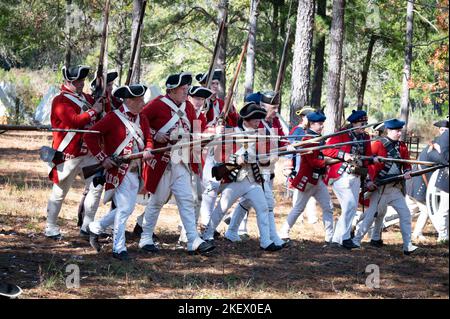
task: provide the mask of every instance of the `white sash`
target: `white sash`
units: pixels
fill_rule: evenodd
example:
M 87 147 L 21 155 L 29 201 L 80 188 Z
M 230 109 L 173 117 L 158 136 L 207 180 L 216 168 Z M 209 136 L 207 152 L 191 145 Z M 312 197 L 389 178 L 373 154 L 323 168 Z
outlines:
M 82 114 L 85 110 L 82 108 L 85 106 L 87 107 L 91 105 L 86 101 L 86 100 L 82 94 L 79 98 L 71 94 L 65 93 L 64 96 L 80 107 Z
M 158 133 L 165 134 L 179 121 L 184 121 L 186 125 L 190 128 L 190 123 L 188 119 L 187 118 L 185 110 L 186 106 L 186 102 L 183 102 L 179 108 L 172 101 L 165 97 L 162 97 L 161 100 L 163 102 L 171 108 L 173 112 L 172 113 L 172 117 L 158 132 Z
M 144 136 L 142 131 L 139 126 L 138 128 L 137 125 L 138 125 L 140 120 L 138 115 L 135 123 L 133 123 L 126 118 L 119 110 L 115 110 L 114 112 L 126 127 L 128 129 L 129 133 L 124 140 L 118 147 L 114 153 L 113 156 L 118 156 L 126 146 L 131 140 L 134 137 L 142 150 L 145 146 L 145 145 L 143 141 L 143 136 Z

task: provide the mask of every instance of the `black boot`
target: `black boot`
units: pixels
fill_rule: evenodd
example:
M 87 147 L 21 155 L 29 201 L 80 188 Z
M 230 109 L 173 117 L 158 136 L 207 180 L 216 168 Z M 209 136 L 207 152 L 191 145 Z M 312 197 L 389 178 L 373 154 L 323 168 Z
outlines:
M 380 248 L 383 246 L 383 240 L 379 239 L 381 240 L 372 240 L 370 241 L 370 245 L 375 247 Z
M 348 240 L 343 240 L 342 244 L 342 248 L 343 247 L 350 250 L 353 249 L 358 248 L 360 247 L 356 245 L 352 240 L 353 239 L 346 239 Z

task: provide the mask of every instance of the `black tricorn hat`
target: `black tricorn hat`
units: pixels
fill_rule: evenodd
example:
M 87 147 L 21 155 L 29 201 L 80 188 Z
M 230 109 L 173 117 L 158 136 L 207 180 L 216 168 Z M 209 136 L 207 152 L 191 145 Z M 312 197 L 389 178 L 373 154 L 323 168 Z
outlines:
M 261 98 L 261 102 L 272 105 L 276 105 L 280 103 L 280 96 L 278 92 L 270 91 L 260 93 L 262 94 Z
M 73 81 L 83 79 L 87 77 L 89 73 L 91 67 L 83 65 L 79 65 L 77 66 L 69 66 L 67 69 L 66 66 L 63 66 L 62 69 L 63 78 L 67 81 Z
M 169 75 L 166 81 L 165 86 L 166 84 L 166 89 L 174 89 L 178 87 L 186 84 L 191 85 L 192 81 L 192 74 L 189 72 L 180 72 L 182 73 L 173 74 Z
M 261 107 L 256 104 L 256 103 L 252 101 L 253 102 L 247 102 L 242 108 L 239 113 L 240 117 L 245 120 L 258 119 L 262 119 L 266 117 L 267 113 L 267 111 Z
M 201 84 L 206 84 L 208 80 L 208 72 L 204 72 L 206 73 L 200 73 L 195 76 L 195 79 Z M 219 80 L 219 82 L 222 78 L 222 74 L 224 72 L 220 69 L 215 69 L 213 73 L 212 80 Z
M 449 128 L 449 121 L 447 120 L 442 120 L 435 122 L 433 125 L 436 127 L 441 128 L 439 127 L 444 127 Z
M 126 98 L 134 98 L 144 96 L 147 89 L 147 86 L 146 86 L 142 84 L 131 84 L 133 85 L 126 86 L 122 86 L 113 91 L 113 96 L 119 98 L 123 99 Z
M 114 71 L 112 71 L 107 73 L 107 84 L 108 84 L 114 81 L 118 76 L 118 72 Z M 91 89 L 93 90 L 95 89 L 96 79 L 95 77 L 91 82 L 90 85 L 91 85 Z
M 205 99 L 209 98 L 212 94 L 212 91 L 204 87 L 198 86 L 192 86 L 189 90 L 188 95 L 189 93 L 189 96 L 205 98 Z

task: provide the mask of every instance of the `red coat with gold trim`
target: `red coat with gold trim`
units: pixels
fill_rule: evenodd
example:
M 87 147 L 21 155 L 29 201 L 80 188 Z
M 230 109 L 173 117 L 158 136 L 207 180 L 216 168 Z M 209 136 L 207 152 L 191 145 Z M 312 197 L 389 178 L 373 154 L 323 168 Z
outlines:
M 52 128 L 71 129 L 83 129 L 94 123 L 98 116 L 97 112 L 91 109 L 83 113 L 81 107 L 64 95 L 70 95 L 80 100 L 75 93 L 71 91 L 62 84 L 60 94 L 55 97 L 52 102 L 51 113 L 50 119 Z M 63 151 L 65 155 L 64 160 L 61 162 L 53 163 L 57 165 L 67 160 L 88 154 L 88 151 L 83 141 L 83 133 L 76 133 L 74 137 Z M 53 138 L 52 147 L 57 150 L 67 133 L 68 132 L 53 132 Z M 49 177 L 54 183 L 58 183 L 59 181 L 56 167 L 53 167 L 49 173 Z M 88 103 L 92 105 L 94 102 L 93 98 L 89 95 L 82 93 L 82 95 Z
M 163 96 L 161 95 L 149 102 L 144 108 L 141 114 L 147 118 L 149 123 L 150 129 L 153 136 L 172 118 L 172 109 L 160 99 L 163 97 L 170 99 L 167 95 Z M 155 192 L 161 178 L 165 171 L 168 164 L 171 160 L 170 150 L 163 153 L 156 153 L 151 165 L 144 165 L 143 175 L 145 183 L 145 187 L 148 192 L 153 193 Z M 193 125 L 196 118 L 195 110 L 192 104 L 188 101 L 186 101 L 186 106 L 185 110 L 187 119 L 190 123 L 190 128 L 183 124 L 185 130 L 192 132 Z M 154 147 L 157 148 L 168 146 L 168 143 L 160 143 L 154 140 Z
M 301 158 L 299 171 L 291 183 L 291 187 L 294 187 L 298 189 L 303 192 L 305 190 L 307 183 L 315 185 L 319 182 L 320 176 L 324 175 L 326 166 L 325 160 L 321 151 L 316 150 L 309 154 L 305 154 L 301 155 Z M 319 175 L 315 178 L 314 173 L 318 173 L 313 171 L 318 169 L 322 169 L 323 173 Z M 313 137 L 305 137 L 301 140 L 305 141 Z M 307 131 L 306 134 L 316 134 L 311 131 Z
M 339 158 L 339 152 L 351 153 L 352 145 L 346 145 L 339 148 L 324 149 L 322 152 L 326 156 L 333 158 Z M 324 181 L 328 184 L 331 179 L 336 180 L 342 176 L 337 173 L 343 162 L 341 162 L 329 166 L 327 174 Z M 346 142 L 351 142 L 352 140 L 349 133 L 345 133 L 329 138 L 326 144 L 329 145 Z M 371 152 L 370 142 L 365 142 L 364 153 L 358 155 L 372 156 L 372 150 Z M 363 161 L 363 165 L 369 169 L 369 176 L 372 168 L 368 161 Z M 364 132 L 363 137 L 364 140 L 370 140 L 370 136 Z
M 86 133 L 84 138 L 88 148 L 95 157 L 101 162 L 107 158 L 114 154 L 119 145 L 125 140 L 128 130 L 121 120 L 115 112 L 110 112 L 91 128 L 100 132 L 102 134 Z M 105 190 L 113 189 L 118 187 L 123 179 L 129 167 L 130 163 L 123 163 L 118 167 L 114 167 L 106 171 L 106 179 Z M 148 122 L 145 116 L 141 114 L 139 116 L 139 124 L 144 136 L 143 142 L 145 144 L 144 148 L 140 148 L 138 144 L 139 151 L 153 148 L 153 142 Z M 127 155 L 133 153 L 133 138 L 124 149 L 120 152 L 119 156 Z M 122 106 L 119 110 L 130 120 L 134 122 L 135 118 L 133 115 L 124 113 L 124 107 Z

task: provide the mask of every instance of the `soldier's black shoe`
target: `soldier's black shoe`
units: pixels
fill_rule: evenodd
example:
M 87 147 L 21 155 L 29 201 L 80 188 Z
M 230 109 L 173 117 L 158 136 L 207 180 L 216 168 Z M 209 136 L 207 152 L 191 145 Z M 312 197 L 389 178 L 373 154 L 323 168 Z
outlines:
M 80 229 L 80 230 L 79 234 L 81 238 L 88 240 L 89 240 L 90 235 L 89 232 L 85 231 L 84 231 Z
M 267 251 L 271 252 L 280 250 L 284 247 L 280 246 L 274 244 L 276 243 L 271 243 L 270 245 L 265 248 L 260 247 L 265 251 Z
M 323 248 L 329 248 L 333 247 L 333 243 L 330 241 L 325 241 L 322 247 Z
M 352 239 L 346 239 L 348 240 L 343 240 L 342 244 L 342 248 L 343 247 L 350 250 L 352 249 L 359 248 L 359 246 L 353 243 Z
M 0 296 L 12 299 L 17 297 L 22 293 L 22 289 L 19 287 L 13 284 L 0 282 Z
M 192 251 L 188 251 L 189 256 L 190 255 L 201 254 L 206 254 L 210 252 L 216 248 L 216 247 L 213 242 L 209 241 L 204 241 L 198 246 L 196 250 Z
M 99 235 L 98 235 L 94 233 L 89 230 L 89 242 L 92 248 L 93 248 L 98 252 L 102 251 L 101 250 L 101 246 L 99 242 Z
M 287 248 L 291 246 L 291 244 L 290 240 L 288 241 L 284 241 L 284 243 L 280 246 L 283 248 Z
M 117 253 L 113 252 L 113 258 L 119 259 L 119 260 L 123 261 L 127 261 L 131 260 L 127 251 L 123 251 L 119 253 Z
M 141 235 L 143 231 L 142 227 L 137 223 L 136 224 L 133 230 L 133 234 L 137 237 L 141 237 Z
M 58 235 L 46 236 L 46 237 L 53 240 L 58 241 L 62 240 L 63 236 L 60 234 L 56 234 Z
M 374 247 L 381 248 L 383 245 L 383 240 L 379 239 L 381 240 L 372 240 L 370 241 L 370 245 Z
M 405 250 L 403 251 L 404 255 L 408 255 L 407 256 L 417 253 L 417 252 L 419 249 L 419 247 L 412 245 L 408 251 Z
M 158 253 L 159 251 L 159 249 L 153 244 L 148 244 L 144 246 L 141 249 L 142 251 L 150 253 Z

